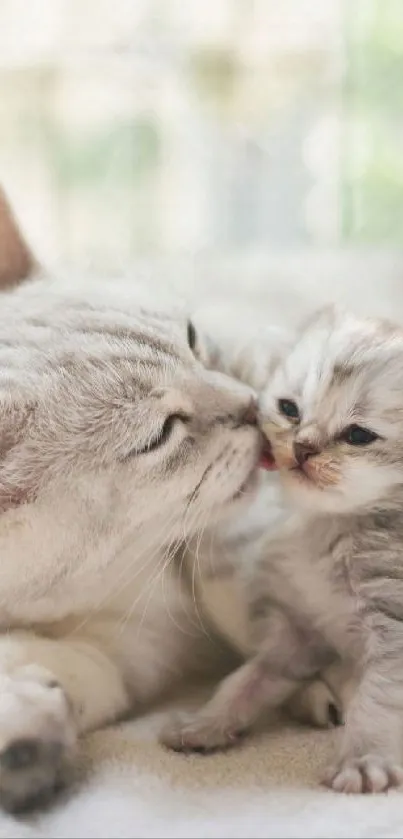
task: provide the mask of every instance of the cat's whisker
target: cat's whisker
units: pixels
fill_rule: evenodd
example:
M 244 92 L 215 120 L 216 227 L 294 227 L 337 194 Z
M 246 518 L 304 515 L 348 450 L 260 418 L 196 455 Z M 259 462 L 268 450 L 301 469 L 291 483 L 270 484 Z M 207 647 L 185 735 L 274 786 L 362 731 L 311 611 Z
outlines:
M 141 599 L 144 593 L 144 589 L 141 589 L 136 599 L 131 604 L 129 608 L 125 611 L 115 627 L 114 637 L 118 637 L 122 635 L 138 603 Z M 160 570 L 164 563 L 164 553 L 159 558 L 157 562 L 156 568 L 154 568 L 150 578 L 147 582 L 147 584 L 150 588 L 150 594 L 153 590 L 153 584 Z M 147 603 L 148 605 L 149 600 L 148 598 Z
M 134 562 L 129 562 L 123 567 L 114 583 L 113 587 L 108 590 L 104 597 L 97 602 L 87 614 L 83 620 L 72 629 L 68 636 L 69 637 L 80 632 L 95 615 L 100 612 L 101 608 L 109 602 L 121 592 L 125 586 L 132 582 L 145 571 L 148 565 L 151 566 L 156 555 L 166 544 L 165 537 L 166 521 L 163 526 L 158 532 L 158 536 L 164 536 L 154 549 L 150 556 L 149 552 L 153 547 L 155 536 L 136 557 L 136 566 L 134 575 L 130 574 L 132 573 Z M 138 560 L 143 558 L 146 554 L 146 560 L 137 568 Z M 174 515 L 167 523 L 174 520 Z
M 155 577 L 155 575 L 163 562 L 166 552 L 169 548 L 171 534 L 176 530 L 176 516 L 172 516 L 159 532 L 159 536 L 164 531 L 164 537 L 154 550 L 152 554 L 147 556 L 146 561 L 138 571 L 127 580 L 124 581 L 123 585 L 119 588 L 119 592 L 127 585 L 131 584 L 138 575 L 140 573 L 144 572 L 148 565 L 153 566 L 157 556 L 157 562 L 156 569 L 153 568 L 150 579 L 146 580 L 146 585 L 151 584 Z M 125 619 L 128 613 L 130 617 L 139 601 L 143 595 L 144 591 L 144 587 L 140 589 L 138 596 L 131 604 L 129 608 L 122 617 L 124 625 L 128 622 Z M 168 534 L 165 532 L 167 524 L 173 524 Z M 118 626 L 123 622 L 120 619 Z M 115 591 L 114 596 L 117 596 Z
M 155 572 L 147 583 L 150 587 L 150 591 L 145 608 L 148 606 L 152 594 L 160 576 L 167 568 L 177 549 L 178 539 L 171 543 L 170 540 L 171 535 L 175 529 L 175 525 L 167 536 L 166 534 L 164 542 L 167 546 L 157 563 L 157 567 Z M 125 627 L 129 621 L 137 604 L 144 593 L 144 589 L 142 589 L 137 598 L 131 605 L 123 617 L 123 620 L 119 622 L 119 635 L 123 632 Z M 168 609 L 169 616 L 180 631 L 185 632 L 182 628 L 177 625 Z M 165 597 L 164 588 L 164 576 L 162 589 L 163 593 L 163 597 Z M 157 551 L 161 550 L 160 546 Z
M 144 622 L 150 601 L 153 593 L 154 593 L 156 585 L 171 561 L 172 557 L 169 546 L 165 555 L 162 560 L 162 562 L 159 569 L 155 575 L 151 584 L 149 594 L 140 620 L 137 629 L 137 634 L 139 637 Z
M 210 573 L 213 578 L 215 574 L 215 570 L 213 558 L 215 556 L 214 551 L 214 543 L 217 538 L 217 533 L 215 528 L 210 528 L 210 542 L 208 554 L 208 560 Z
M 190 632 L 186 631 L 178 622 L 175 618 L 170 609 L 169 604 L 169 597 L 166 597 L 165 586 L 166 578 L 165 571 L 168 564 L 174 554 L 171 554 L 167 562 L 162 570 L 162 585 L 163 597 L 166 607 L 167 612 L 169 616 L 173 623 L 181 633 L 190 637 L 197 637 L 197 634 Z M 192 622 L 192 625 L 197 629 L 197 625 Z
M 180 582 L 179 597 L 180 604 L 183 600 L 183 610 L 189 622 L 196 628 L 198 628 L 197 623 L 193 619 L 193 614 L 190 610 L 187 593 L 188 585 L 188 580 L 183 583 L 184 567 L 185 561 L 188 550 L 182 543 L 181 545 L 181 556 L 178 571 L 178 577 Z M 185 572 L 187 576 L 187 572 Z
M 185 559 L 187 553 L 189 557 L 193 557 L 191 568 L 191 589 L 192 601 L 197 620 L 196 624 L 192 619 L 192 625 L 196 628 L 201 629 L 206 636 L 210 637 L 207 633 L 200 615 L 197 600 L 195 593 L 195 582 L 194 578 L 195 570 L 195 565 L 194 548 L 193 544 L 189 543 L 189 533 L 194 532 L 199 533 L 200 529 L 197 523 L 200 513 L 197 507 L 190 501 L 185 512 L 183 519 L 183 551 L 180 566 L 180 570 L 182 570 Z M 190 526 L 186 523 L 192 511 L 193 515 Z
M 166 534 L 166 524 L 164 528 L 164 538 L 163 543 L 157 548 L 157 553 L 164 547 L 163 553 L 157 563 L 157 567 L 155 573 L 151 575 L 151 579 L 146 582 L 150 587 L 150 591 L 145 608 L 147 608 L 161 570 L 165 570 L 173 557 L 178 544 L 178 538 L 171 542 L 171 538 L 176 529 L 176 516 L 174 516 L 167 522 L 172 524 L 170 531 Z M 127 624 L 137 604 L 143 595 L 145 589 L 142 589 L 136 599 L 131 605 L 123 617 L 123 621 L 118 622 L 122 632 Z M 168 559 L 165 565 L 165 560 L 168 554 Z
M 198 599 L 196 593 L 196 571 L 198 572 L 200 580 L 202 579 L 200 568 L 199 554 L 201 542 L 205 531 L 208 518 L 205 514 L 203 527 L 199 531 L 197 539 L 194 560 L 192 564 L 192 596 L 195 612 L 201 628 L 203 632 L 210 641 L 214 642 L 214 640 L 210 633 L 206 628 L 199 608 Z

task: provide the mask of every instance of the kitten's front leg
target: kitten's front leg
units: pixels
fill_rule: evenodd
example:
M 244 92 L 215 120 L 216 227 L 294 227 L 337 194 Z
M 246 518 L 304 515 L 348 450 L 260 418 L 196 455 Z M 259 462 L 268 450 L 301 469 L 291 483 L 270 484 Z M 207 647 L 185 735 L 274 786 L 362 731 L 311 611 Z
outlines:
M 303 723 L 323 728 L 330 728 L 344 724 L 347 708 L 356 687 L 353 672 L 350 664 L 340 659 L 336 659 L 331 665 L 321 672 L 320 677 L 307 685 L 302 686 L 286 705 L 286 709 L 293 718 Z
M 345 726 L 336 765 L 328 770 L 324 782 L 335 791 L 349 793 L 378 793 L 403 784 L 403 770 L 401 765 L 403 725 L 403 656 L 391 655 L 391 651 L 384 650 L 382 657 L 368 665 L 355 694 L 348 707 Z
M 224 680 L 210 700 L 200 711 L 192 714 L 182 714 L 173 718 L 164 729 L 160 738 L 163 744 L 177 751 L 196 751 L 205 752 L 231 746 L 255 721 L 263 710 L 278 708 L 294 693 L 301 681 L 311 677 L 320 667 L 314 645 L 305 644 L 303 637 L 280 610 L 273 609 L 265 625 L 267 639 L 255 656 Z
M 72 637 L 68 640 L 51 640 L 26 632 L 16 632 L 0 637 L 0 803 L 7 809 L 13 811 L 24 809 L 48 797 L 64 779 L 73 759 L 78 735 L 90 729 L 111 721 L 129 708 L 129 698 L 119 670 L 101 650 L 86 640 Z
M 254 722 L 264 708 L 277 707 L 296 689 L 296 682 L 270 673 L 263 658 L 257 655 L 221 682 L 216 692 L 201 710 L 195 713 L 183 713 L 173 716 L 159 738 L 164 745 L 176 751 L 188 751 L 207 752 L 226 748 L 234 744 Z

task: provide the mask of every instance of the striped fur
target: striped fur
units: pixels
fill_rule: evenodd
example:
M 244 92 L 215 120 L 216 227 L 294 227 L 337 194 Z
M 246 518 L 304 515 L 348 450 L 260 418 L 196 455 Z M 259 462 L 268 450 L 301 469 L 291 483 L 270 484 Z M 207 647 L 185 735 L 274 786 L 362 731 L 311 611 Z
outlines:
M 197 670 L 213 648 L 206 640 L 191 593 L 182 584 L 179 565 L 170 561 L 177 544 L 241 507 L 254 484 L 261 443 L 251 390 L 218 373 L 207 371 L 188 346 L 185 313 L 160 309 L 128 286 L 75 287 L 39 279 L 3 298 L 0 318 L 0 622 L 5 634 L 0 639 L 0 795 L 7 807 L 25 806 L 33 797 L 51 791 L 81 732 L 107 723 L 141 703 L 156 698 L 188 670 Z
M 231 745 L 264 708 L 278 707 L 291 697 L 298 686 L 310 685 L 298 698 L 300 716 L 321 699 L 328 708 L 327 721 L 337 723 L 338 709 L 331 696 L 334 690 L 345 712 L 345 724 L 334 765 L 325 780 L 337 792 L 380 792 L 403 783 L 402 752 L 403 720 L 403 425 L 403 332 L 401 327 L 380 320 L 360 319 L 333 306 L 311 318 L 273 373 L 261 396 L 261 421 L 272 445 L 286 497 L 273 528 L 273 504 L 267 504 L 256 518 L 257 529 L 242 543 L 221 531 L 220 553 L 234 554 L 231 566 L 239 564 L 238 579 L 243 579 L 243 601 L 249 600 L 249 614 L 245 622 L 244 664 L 221 684 L 211 700 L 197 713 L 175 721 L 163 734 L 164 742 L 177 749 L 206 750 Z M 283 407 L 284 399 L 293 402 L 291 415 Z M 310 681 L 322 673 L 327 683 Z M 358 428 L 361 435 L 350 438 L 350 431 Z M 363 429 L 372 433 L 362 438 Z

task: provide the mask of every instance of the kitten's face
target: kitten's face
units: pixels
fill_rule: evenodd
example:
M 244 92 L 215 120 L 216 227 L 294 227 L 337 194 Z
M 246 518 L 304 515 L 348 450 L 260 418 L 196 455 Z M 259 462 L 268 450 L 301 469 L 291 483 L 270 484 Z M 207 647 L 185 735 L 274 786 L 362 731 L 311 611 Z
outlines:
M 315 510 L 350 512 L 364 507 L 392 501 L 395 486 L 403 483 L 403 331 L 387 322 L 361 320 L 335 309 L 320 312 L 305 328 L 290 353 L 278 367 L 262 398 L 263 427 L 270 441 L 284 486 L 297 504 Z
M 0 500 L 3 511 L 21 504 L 49 506 L 61 493 L 73 506 L 77 495 L 81 515 L 93 518 L 95 529 L 99 517 L 105 530 L 118 528 L 139 536 L 148 528 L 152 537 L 173 541 L 218 517 L 232 505 L 242 503 L 246 490 L 254 484 L 262 439 L 256 423 L 256 412 L 251 406 L 251 392 L 223 376 L 206 371 L 196 359 L 193 350 L 195 336 L 183 317 L 156 314 L 139 306 L 111 291 L 105 296 L 62 294 L 38 283 L 3 300 L 0 327 L 0 392 L 2 411 L 2 456 L 0 464 Z

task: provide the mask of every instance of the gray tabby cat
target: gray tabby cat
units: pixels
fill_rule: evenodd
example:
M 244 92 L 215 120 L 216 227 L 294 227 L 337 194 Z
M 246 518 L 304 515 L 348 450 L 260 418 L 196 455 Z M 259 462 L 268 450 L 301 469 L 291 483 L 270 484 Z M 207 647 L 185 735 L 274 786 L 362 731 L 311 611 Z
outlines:
M 176 546 L 207 525 L 243 509 L 249 491 L 255 484 L 262 443 L 252 391 L 223 375 L 206 370 L 194 354 L 195 332 L 182 315 L 144 305 L 127 286 L 74 287 L 38 279 L 2 297 L 0 315 L 0 630 L 0 799 L 8 809 L 23 808 L 51 792 L 73 757 L 79 734 L 108 723 L 158 696 L 186 672 L 197 670 L 212 652 L 199 623 L 192 596 L 183 585 L 179 566 L 171 561 Z
M 345 690 L 351 693 L 334 767 L 327 772 L 326 781 L 337 792 L 380 792 L 403 782 L 401 763 L 403 712 L 403 330 L 386 322 L 361 319 L 332 308 L 311 319 L 272 376 L 260 402 L 265 431 L 270 441 L 291 513 L 278 521 L 276 531 L 267 535 L 259 557 L 254 557 L 249 578 L 249 659 L 222 683 L 208 704 L 198 714 L 177 718 L 164 733 L 163 740 L 175 749 L 205 750 L 228 746 L 253 722 L 263 708 L 281 705 L 302 685 L 330 667 L 329 674 L 346 669 Z

